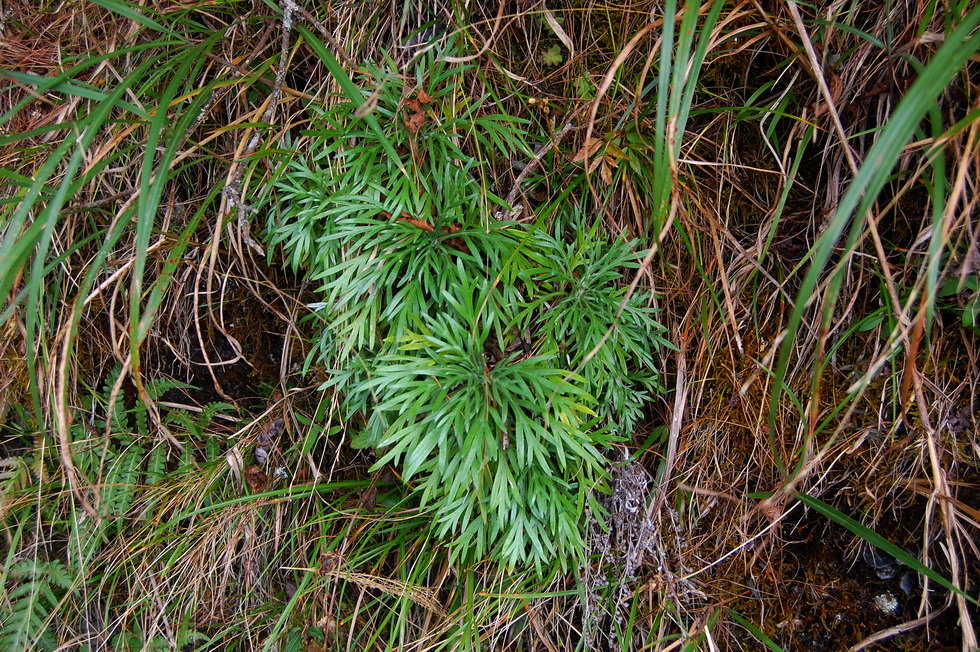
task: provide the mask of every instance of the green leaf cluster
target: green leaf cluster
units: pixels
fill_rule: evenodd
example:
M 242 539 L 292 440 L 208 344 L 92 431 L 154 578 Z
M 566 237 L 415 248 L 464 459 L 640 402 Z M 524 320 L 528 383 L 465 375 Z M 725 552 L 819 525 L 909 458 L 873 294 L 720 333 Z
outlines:
M 622 238 L 608 243 L 596 230 L 576 228 L 563 240 L 538 232 L 535 242 L 541 263 L 524 272 L 531 292 L 520 313 L 520 322 L 525 329 L 537 330 L 550 346 L 565 352 L 562 364 L 579 371 L 598 402 L 598 410 L 605 420 L 623 433 L 631 433 L 641 416 L 642 406 L 663 389 L 658 380 L 653 354 L 659 347 L 672 347 L 661 335 L 663 328 L 657 323 L 654 310 L 641 295 L 627 296 L 628 287 L 622 283 L 624 271 L 639 269 L 638 253 Z
M 62 598 L 72 586 L 72 578 L 64 563 L 59 560 L 44 561 L 36 559 L 24 559 L 13 564 L 8 571 L 9 577 L 8 582 L 12 587 L 6 595 L 6 605 L 0 609 L 0 645 L 9 650 L 26 650 L 30 649 L 53 650 L 58 646 L 49 626 L 50 617 L 57 611 Z
M 309 361 L 326 367 L 330 377 L 323 387 L 338 392 L 348 424 L 360 424 L 352 439 L 354 447 L 378 449 L 376 468 L 392 463 L 430 518 L 432 529 L 464 564 L 490 557 L 509 567 L 582 563 L 582 515 L 605 484 L 605 448 L 631 435 L 646 401 L 659 387 L 654 353 L 665 343 L 647 296 L 628 295 L 624 274 L 639 267 L 635 242 L 609 238 L 595 228 L 533 228 L 492 217 L 504 203 L 493 193 L 492 161 L 529 155 L 523 121 L 486 111 L 483 98 L 467 97 L 462 81 L 466 66 L 450 65 L 433 53 L 404 76 L 388 66 L 366 66 L 356 81 L 334 66 L 346 96 L 310 109 L 313 118 L 305 146 L 280 166 L 266 241 L 280 247 L 287 263 L 316 281 L 323 300 L 313 305 L 321 336 Z M 553 223 L 580 225 L 582 221 L 568 218 Z

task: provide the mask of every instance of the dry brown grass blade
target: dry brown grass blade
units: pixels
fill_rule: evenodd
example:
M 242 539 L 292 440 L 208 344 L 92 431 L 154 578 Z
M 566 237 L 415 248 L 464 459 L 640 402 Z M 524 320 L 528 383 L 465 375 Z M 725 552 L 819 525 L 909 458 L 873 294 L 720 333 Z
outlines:
M 74 372 L 70 364 L 71 357 L 68 353 L 71 335 L 69 327 L 65 327 L 61 335 L 61 353 L 54 380 L 53 394 L 56 398 L 55 409 L 55 422 L 60 459 L 72 493 L 89 516 L 96 519 L 100 518 L 99 512 L 88 499 L 87 490 L 94 486 L 91 481 L 82 477 L 74 462 L 74 455 L 71 442 L 70 429 L 73 420 L 68 410 L 68 390 L 70 383 L 69 375 Z
M 647 516 L 660 518 L 663 505 L 671 488 L 674 478 L 677 453 L 681 436 L 682 427 L 685 420 L 686 403 L 689 389 L 686 376 L 686 351 L 689 345 L 689 337 L 688 333 L 676 334 L 675 341 L 679 342 L 675 357 L 677 362 L 674 395 L 674 403 L 672 412 L 666 452 L 663 463 L 664 470 L 654 495 L 647 508 Z
M 937 501 L 941 517 L 941 523 L 946 542 L 944 549 L 950 566 L 951 582 L 958 588 L 966 588 L 961 586 L 961 548 L 957 543 L 955 533 L 955 514 L 947 501 L 937 500 L 937 496 L 951 495 L 948 483 L 947 470 L 941 462 L 937 444 L 937 434 L 930 422 L 929 415 L 930 411 L 926 403 L 921 380 L 917 379 L 915 395 L 925 435 L 933 487 L 933 492 L 930 496 L 927 514 L 931 512 L 932 505 Z M 976 649 L 978 645 L 965 595 L 960 591 L 954 597 L 960 616 L 959 624 L 962 636 L 962 645 L 965 652 Z M 923 538 L 922 559 L 928 564 L 929 556 L 929 536 Z M 922 610 L 928 610 L 927 590 L 923 591 Z M 929 521 L 928 516 L 923 529 L 928 533 Z
M 604 75 L 596 91 L 596 96 L 591 104 L 584 139 L 587 144 L 593 137 L 595 125 L 602 99 L 612 86 L 618 71 L 636 48 L 651 32 L 663 24 L 663 20 L 658 20 L 647 24 L 633 35 L 616 57 Z M 648 56 L 652 58 L 653 54 L 660 48 L 660 39 L 657 39 Z M 587 154 L 583 161 L 585 168 L 589 168 L 589 158 Z M 593 194 L 597 197 L 594 190 Z
M 888 640 L 896 636 L 916 629 L 926 625 L 945 610 L 945 606 L 920 618 L 894 626 L 876 633 L 864 639 L 848 649 L 848 652 L 858 652 L 871 646 Z
M 492 26 L 490 34 L 485 40 L 479 51 L 472 55 L 462 56 L 443 56 L 439 59 L 448 63 L 464 63 L 480 59 L 492 46 L 499 34 L 502 22 L 505 15 L 506 2 L 501 0 L 498 7 L 497 13 Z
M 976 645 L 972 613 L 963 602 L 859 631 L 824 631 L 853 576 L 867 575 L 852 539 L 840 545 L 849 562 L 822 556 L 842 539 L 787 498 L 802 489 L 852 514 L 908 550 L 916 548 L 963 587 L 977 577 L 977 432 L 974 408 L 980 356 L 974 331 L 960 327 L 980 263 L 975 208 L 978 121 L 907 145 L 895 182 L 870 218 L 847 268 L 833 318 L 800 334 L 786 384 L 801 404 L 780 404 L 776 432 L 767 432 L 764 405 L 773 388 L 770 372 L 806 252 L 840 198 L 842 188 L 907 87 L 908 60 L 926 61 L 944 36 L 942 10 L 926 23 L 919 5 L 781 5 L 738 3 L 726 8 L 711 43 L 688 132 L 668 135 L 684 142 L 666 220 L 628 290 L 632 295 L 654 277 L 664 320 L 682 348 L 667 363 L 674 395 L 650 403 L 651 427 L 668 423 L 665 448 L 638 454 L 636 464 L 647 471 L 662 463 L 667 471 L 645 509 L 657 514 L 659 529 L 647 542 L 661 552 L 644 558 L 599 613 L 620 614 L 636 604 L 633 639 L 615 642 L 623 648 L 746 647 L 745 633 L 721 617 L 709 631 L 704 617 L 718 603 L 744 615 L 787 649 L 819 649 L 803 639 L 809 630 L 838 635 L 838 649 L 900 644 L 912 633 L 922 645 Z M 335 419 L 339 394 L 310 398 L 321 379 L 296 377 L 306 353 L 309 288 L 265 265 L 246 197 L 267 182 L 271 170 L 248 160 L 262 146 L 310 124 L 299 99 L 318 101 L 331 84 L 301 45 L 289 48 L 290 31 L 268 12 L 252 27 L 244 13 L 220 54 L 208 53 L 208 80 L 229 72 L 246 78 L 270 61 L 277 74 L 259 76 L 266 88 L 231 83 L 219 89 L 174 164 L 201 167 L 179 198 L 169 197 L 147 260 L 166 260 L 173 210 L 199 202 L 198 190 L 224 184 L 229 190 L 215 220 L 210 213 L 197 233 L 145 346 L 167 352 L 177 375 L 195 367 L 215 382 L 215 391 L 253 411 L 239 424 L 215 429 L 245 474 L 255 421 L 281 412 L 296 433 L 319 410 L 325 434 L 296 465 L 295 485 L 363 479 L 365 460 L 348 449 L 348 427 Z M 347 69 L 390 48 L 399 62 L 398 37 L 424 22 L 444 22 L 449 33 L 480 33 L 467 60 L 481 75 L 462 91 L 475 97 L 492 90 L 502 112 L 529 118 L 551 137 L 507 188 L 513 169 L 504 165 L 495 181 L 513 206 L 529 176 L 545 176 L 553 193 L 569 179 L 558 154 L 597 154 L 588 143 L 650 128 L 639 119 L 621 129 L 618 121 L 654 66 L 661 20 L 651 22 L 649 5 L 579 7 L 521 3 L 510 16 L 502 2 L 473 6 L 472 25 L 459 24 L 457 6 L 339 4 L 319 21 L 311 4 L 284 0 L 287 14 L 314 27 Z M 262 640 L 262 615 L 279 608 L 274 582 L 260 572 L 286 535 L 300 552 L 338 535 L 310 505 L 334 505 L 326 495 L 281 502 L 245 501 L 225 462 L 194 469 L 202 445 L 175 433 L 172 454 L 183 444 L 192 462 L 183 474 L 147 492 L 125 534 L 99 557 L 129 581 L 118 591 L 147 596 L 150 614 L 135 599 L 108 616 L 112 627 L 173 640 L 186 621 L 214 633 L 238 617 L 250 643 Z M 124 308 L 133 267 L 132 241 L 124 236 L 89 295 L 76 298 L 88 354 L 64 355 L 68 309 L 55 316 L 52 359 L 40 371 L 54 437 L 54 465 L 28 468 L 24 478 L 61 469 L 75 504 L 95 516 L 107 458 L 89 478 L 76 469 L 80 419 L 89 417 L 80 386 L 97 383 L 114 363 L 124 363 L 106 410 L 147 396 L 146 383 L 158 372 L 145 356 L 131 379 Z M 371 610 L 405 599 L 422 636 L 416 648 L 432 647 L 464 614 L 440 603 L 453 572 L 447 562 L 419 583 L 390 578 L 376 566 L 369 572 L 318 569 L 308 594 L 285 599 L 338 646 L 358 647 L 361 628 L 373 627 Z M 573 647 L 583 606 L 568 594 L 575 580 L 557 577 L 544 596 L 512 608 L 496 595 L 529 587 L 480 568 L 472 576 L 492 588 L 475 596 L 482 642 L 490 649 Z M 108 20 L 93 3 L 67 3 L 46 14 L 24 0 L 5 2 L 28 19 L 17 33 L 6 22 L 0 62 L 45 76 L 79 53 L 73 29 L 104 30 L 92 49 L 104 55 L 141 29 L 134 21 Z M 282 398 L 245 396 L 223 386 L 222 361 L 258 361 L 234 326 L 236 301 L 259 305 L 273 317 L 255 327 L 286 332 L 276 372 L 261 381 L 282 388 Z M 65 253 L 90 224 L 112 230 L 140 197 L 134 156 L 81 191 L 54 239 Z M 609 227 L 641 233 L 649 211 L 640 182 L 626 175 L 599 206 Z M 13 132 L 71 121 L 87 100 L 41 93 L 3 129 Z M 86 175 L 144 136 L 137 124 L 120 122 L 105 131 L 85 155 Z M 47 148 L 67 133 L 56 129 L 0 153 L 3 164 L 29 177 Z M 25 325 L 17 314 L 6 322 L 0 388 L 18 388 Z M 934 241 L 947 245 L 938 280 L 958 279 L 961 286 L 930 315 L 925 254 Z M 933 232 L 934 196 L 922 189 L 940 155 L 950 169 L 942 231 Z M 968 114 L 977 84 L 968 73 L 940 102 L 943 119 Z M 80 82 L 104 90 L 124 75 L 123 61 L 109 60 L 87 70 Z M 555 68 L 544 66 L 537 54 L 556 39 L 574 55 Z M 227 482 L 229 506 L 202 510 L 206 491 Z M 774 452 L 803 462 L 789 483 L 775 472 Z M 0 516 L 10 517 L 35 498 L 0 498 Z M 62 260 L 74 283 L 89 252 L 85 249 Z M 520 102 L 524 96 L 545 98 L 556 110 L 550 117 Z M 19 101 L 31 89 L 9 83 L 0 100 Z M 219 14 L 220 2 L 167 10 Z M 39 530 L 21 552 L 51 548 Z M 238 586 L 269 602 L 259 608 L 240 599 Z M 527 197 L 521 220 L 532 223 L 538 198 Z M 7 405 L 30 398 L 15 392 L 0 399 L 0 421 Z M 226 356 L 209 347 L 216 337 L 234 351 Z M 880 321 L 849 330 L 878 309 Z M 811 127 L 818 145 L 798 148 Z M 826 300 L 827 282 L 817 286 L 815 305 Z M 541 160 L 554 153 L 556 165 L 542 173 Z M 789 170 L 800 155 L 799 175 L 791 182 Z M 630 61 L 650 41 L 644 60 Z M 798 600 L 830 592 L 834 599 Z M 295 77 L 310 88 L 287 88 Z M 263 131 L 242 125 L 276 123 Z

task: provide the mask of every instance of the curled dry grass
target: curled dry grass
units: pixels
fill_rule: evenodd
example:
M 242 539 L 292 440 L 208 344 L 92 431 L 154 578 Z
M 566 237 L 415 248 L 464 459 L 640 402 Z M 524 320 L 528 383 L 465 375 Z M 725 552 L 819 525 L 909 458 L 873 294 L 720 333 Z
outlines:
M 904 149 L 894 178 L 863 219 L 858 244 L 843 257 L 843 271 L 836 283 L 823 281 L 812 296 L 808 314 L 792 342 L 778 341 L 789 320 L 782 292 L 794 295 L 803 275 L 799 265 L 810 255 L 873 140 L 870 130 L 883 125 L 915 73 L 908 61 L 928 59 L 931 36 L 916 37 L 911 30 L 893 31 L 890 25 L 918 25 L 922 15 L 867 13 L 827 17 L 854 31 L 830 30 L 819 42 L 822 52 L 800 52 L 778 75 L 763 103 L 794 95 L 805 119 L 817 123 L 819 138 L 807 146 L 806 123 L 799 122 L 774 143 L 758 123 L 714 125 L 718 134 L 759 139 L 758 158 L 738 161 L 720 173 L 686 230 L 704 234 L 704 288 L 694 296 L 715 295 L 716 311 L 701 311 L 688 320 L 692 373 L 680 461 L 682 507 L 691 529 L 684 537 L 699 543 L 688 566 L 729 599 L 733 608 L 754 612 L 760 629 L 775 620 L 783 630 L 778 638 L 800 645 L 820 644 L 813 613 L 834 613 L 852 645 L 869 633 L 853 620 L 866 606 L 851 580 L 819 573 L 820 556 L 792 560 L 801 537 L 831 537 L 814 530 L 786 490 L 803 490 L 848 512 L 959 577 L 960 587 L 973 582 L 977 560 L 970 532 L 977 525 L 966 506 L 975 486 L 973 394 L 973 354 L 942 356 L 950 345 L 972 350 L 973 337 L 957 321 L 957 310 L 936 310 L 935 278 L 966 277 L 963 266 L 973 228 L 968 175 L 973 156 L 967 131 L 944 134 L 939 112 L 931 114 L 933 134 Z M 749 45 L 757 58 L 792 57 L 781 45 L 814 44 L 791 10 L 785 16 L 762 16 L 778 38 Z M 949 163 L 948 189 L 929 196 L 920 179 L 945 175 L 929 147 L 939 140 Z M 975 645 L 972 608 L 964 598 L 948 596 L 959 616 L 963 646 Z M 941 97 L 942 113 L 963 115 L 956 107 L 963 77 Z M 773 379 L 780 344 L 791 349 L 785 377 Z M 848 563 L 860 557 L 860 539 L 844 533 Z M 784 399 L 771 410 L 774 381 L 785 382 Z M 907 59 L 896 61 L 889 52 L 901 52 Z M 755 153 L 740 146 L 738 156 Z
M 0 415 L 6 419 L 5 560 L 62 558 L 90 523 L 104 518 L 102 467 L 80 468 L 75 454 L 85 441 L 109 441 L 116 431 L 94 427 L 90 394 L 117 364 L 124 371 L 104 395 L 108 403 L 151 405 L 142 449 L 165 451 L 169 478 L 141 487 L 119 535 L 94 546 L 74 578 L 81 598 L 64 597 L 47 624 L 64 644 L 105 644 L 115 635 L 206 647 L 262 646 L 273 640 L 333 649 L 542 648 L 674 649 L 681 645 L 752 648 L 764 636 L 788 649 L 861 644 L 877 630 L 924 646 L 950 622 L 962 647 L 976 646 L 974 606 L 946 589 L 890 620 L 872 613 L 849 568 L 861 568 L 861 538 L 804 509 L 794 492 L 805 492 L 865 523 L 975 596 L 978 521 L 975 332 L 961 324 L 975 275 L 975 60 L 944 91 L 909 144 L 901 142 L 896 171 L 849 239 L 841 236 L 794 333 L 785 337 L 807 275 L 849 187 L 902 97 L 960 19 L 955 8 L 925 16 L 907 2 L 886 8 L 834 5 L 814 15 L 792 4 L 773 10 L 748 1 L 726 6 L 711 32 L 696 33 L 706 55 L 689 117 L 674 136 L 675 154 L 646 154 L 636 143 L 657 147 L 658 113 L 645 111 L 662 61 L 665 18 L 636 3 L 613 7 L 461 6 L 345 5 L 317 16 L 295 11 L 293 20 L 321 36 L 348 67 L 391 49 L 397 63 L 409 61 L 411 33 L 439 21 L 468 39 L 477 67 L 466 93 L 493 95 L 497 110 L 527 118 L 556 141 L 518 196 L 529 213 L 556 197 L 580 202 L 607 226 L 660 241 L 640 281 L 652 287 L 679 350 L 666 361 L 672 392 L 650 408 L 651 439 L 628 446 L 606 503 L 616 530 L 592 527 L 589 539 L 596 561 L 577 578 L 551 576 L 545 583 L 488 567 L 454 569 L 390 477 L 368 475 L 366 460 L 346 448 L 346 425 L 331 421 L 331 399 L 309 391 L 318 381 L 297 374 L 305 355 L 306 286 L 267 264 L 256 243 L 264 219 L 248 209 L 270 180 L 269 150 L 305 125 L 304 102 L 337 89 L 319 59 L 264 5 L 185 3 L 133 15 L 121 4 L 64 3 L 44 8 L 5 4 L 3 68 L 61 81 L 48 87 L 5 75 L 3 142 L 6 277 Z M 145 384 L 160 371 L 215 388 L 199 401 L 239 401 L 238 417 L 212 420 L 200 437 L 166 418 L 167 401 L 152 401 Z M 289 481 L 249 482 L 251 445 L 278 415 L 288 423 L 282 444 L 295 473 Z M 246 358 L 264 382 L 264 398 L 233 390 L 222 367 Z M 589 138 L 637 136 L 630 158 L 596 148 Z M 496 193 L 514 188 L 520 171 L 495 161 Z M 594 158 L 587 180 L 553 152 Z M 259 351 L 277 347 L 264 371 Z M 278 339 L 250 339 L 261 330 L 274 330 Z M 24 434 L 38 444 L 24 456 Z

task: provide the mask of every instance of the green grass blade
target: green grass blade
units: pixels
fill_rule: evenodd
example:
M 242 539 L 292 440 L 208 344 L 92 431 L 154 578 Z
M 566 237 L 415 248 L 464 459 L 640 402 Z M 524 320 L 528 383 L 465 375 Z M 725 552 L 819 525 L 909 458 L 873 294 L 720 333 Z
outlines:
M 699 29 L 695 29 L 695 25 L 690 26 L 692 38 L 694 34 L 701 34 L 689 66 L 685 66 L 685 70 L 689 70 L 686 79 L 679 80 L 678 88 L 683 88 L 677 112 L 678 129 L 682 133 L 686 125 L 693 99 L 696 93 L 700 70 L 704 62 L 713 31 L 716 25 L 724 4 L 722 0 L 715 0 L 704 23 Z M 699 7 L 695 5 L 687 10 L 693 15 L 693 20 L 695 24 L 699 15 Z M 680 157 L 682 143 L 679 138 L 672 154 L 676 158 Z
M 771 447 L 781 474 L 786 476 L 786 460 L 782 460 L 774 441 L 779 404 L 785 378 L 799 328 L 826 266 L 849 225 L 848 243 L 853 245 L 862 230 L 865 216 L 891 174 L 893 168 L 909 139 L 938 96 L 961 70 L 968 59 L 980 49 L 980 33 L 971 34 L 980 21 L 980 6 L 967 15 L 963 21 L 949 36 L 897 107 L 848 188 L 826 230 L 814 246 L 811 265 L 802 283 L 786 329 L 775 371 L 775 380 L 768 420 Z
M 197 94 L 189 106 L 174 123 L 168 112 L 172 102 L 184 84 L 196 77 L 190 70 L 200 62 L 202 55 L 216 40 L 216 36 L 205 41 L 195 48 L 181 53 L 177 67 L 170 82 L 157 102 L 158 108 L 149 125 L 147 143 L 145 148 L 140 180 L 140 192 L 137 202 L 137 213 L 134 269 L 130 299 L 130 349 L 134 362 L 138 361 L 138 348 L 149 329 L 149 320 L 153 312 L 140 316 L 143 297 L 142 284 L 150 238 L 166 183 L 171 178 L 170 167 L 183 140 L 184 133 L 210 95 L 209 88 Z M 158 161 L 158 145 L 163 135 L 169 138 Z M 166 274 L 157 281 L 164 287 L 170 283 Z
M 23 73 L 16 71 L 6 71 L 2 74 L 24 85 L 37 87 L 39 93 L 44 92 L 59 93 L 68 96 L 73 96 L 98 102 L 106 101 L 110 97 L 107 93 L 73 81 L 64 74 L 58 77 L 65 77 L 64 81 L 53 83 L 51 79 L 29 73 Z M 149 115 L 141 108 L 129 102 L 121 101 L 116 105 L 144 119 L 149 119 Z
M 736 612 L 726 607 L 724 609 L 727 614 L 746 629 L 769 649 L 775 652 L 784 652 L 782 647 L 780 646 L 751 622 Z
M 312 48 L 318 55 L 330 73 L 341 87 L 348 99 L 354 104 L 355 110 L 362 108 L 365 103 L 365 99 L 360 90 L 331 52 L 304 25 L 297 25 L 297 28 Z M 411 179 L 391 141 L 378 122 L 377 118 L 369 112 L 363 118 L 377 136 L 385 151 L 396 164 L 400 171 L 407 177 Z
M 980 601 L 966 593 L 937 572 L 926 566 L 902 549 L 857 521 L 819 500 L 799 491 L 797 495 L 800 501 L 858 536 L 863 540 L 888 554 L 917 572 L 928 577 L 942 586 L 964 597 L 975 605 L 980 606 Z
M 135 5 L 119 0 L 93 0 L 94 3 L 112 12 L 129 19 L 145 27 L 159 32 L 165 34 L 178 37 L 174 31 L 142 13 L 148 10 L 144 7 Z

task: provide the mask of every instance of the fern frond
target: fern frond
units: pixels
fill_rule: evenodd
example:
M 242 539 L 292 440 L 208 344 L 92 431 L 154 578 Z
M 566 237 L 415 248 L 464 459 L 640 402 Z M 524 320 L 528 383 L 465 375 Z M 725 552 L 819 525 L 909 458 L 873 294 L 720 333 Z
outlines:
M 49 625 L 60 604 L 60 597 L 72 587 L 72 580 L 68 570 L 60 560 L 43 561 L 35 559 L 26 559 L 13 564 L 9 571 L 8 586 L 12 586 L 7 596 L 10 607 L 0 613 L 0 650 L 54 650 L 58 643 Z

